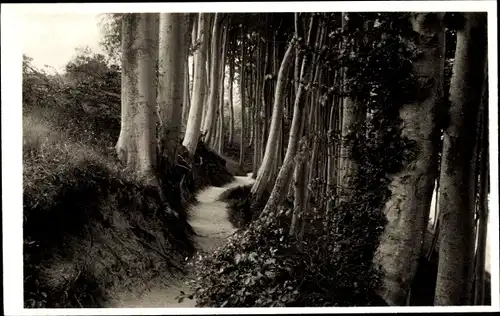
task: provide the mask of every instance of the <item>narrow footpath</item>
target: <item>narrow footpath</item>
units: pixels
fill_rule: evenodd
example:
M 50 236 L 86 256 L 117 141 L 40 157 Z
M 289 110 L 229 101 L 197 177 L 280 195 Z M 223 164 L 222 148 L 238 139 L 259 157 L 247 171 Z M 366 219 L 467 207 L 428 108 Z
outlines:
M 234 233 L 236 229 L 229 223 L 225 202 L 218 201 L 219 196 L 228 189 L 239 186 L 252 184 L 255 180 L 250 177 L 246 177 L 236 176 L 234 181 L 222 187 L 208 187 L 198 193 L 197 196 L 198 203 L 191 208 L 189 222 L 198 236 L 194 237 L 199 250 L 205 252 L 209 252 L 216 248 L 224 242 L 228 236 Z M 190 293 L 190 288 L 187 282 L 194 278 L 193 274 L 170 280 L 168 286 L 157 285 L 140 295 L 132 293 L 124 293 L 119 295 L 114 301 L 110 302 L 108 307 L 122 308 L 126 308 L 189 307 L 195 307 L 195 300 L 185 299 L 180 304 L 176 298 L 180 292 Z

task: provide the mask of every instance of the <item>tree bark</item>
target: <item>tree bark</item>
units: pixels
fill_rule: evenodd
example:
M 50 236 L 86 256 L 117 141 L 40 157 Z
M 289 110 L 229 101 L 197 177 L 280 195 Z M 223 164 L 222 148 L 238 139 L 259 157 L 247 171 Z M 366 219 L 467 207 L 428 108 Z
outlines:
M 245 29 L 241 28 L 242 39 L 241 46 L 241 52 L 240 59 L 241 63 L 240 74 L 240 90 L 241 102 L 240 100 L 241 108 L 241 122 L 240 145 L 240 154 L 239 163 L 240 167 L 244 170 L 245 149 L 245 139 L 246 121 L 245 123 L 246 97 L 245 91 L 246 83 L 246 69 L 245 65 L 246 61 L 246 57 L 245 42 L 246 42 L 244 34 L 244 30 Z
M 221 35 L 221 13 L 215 13 L 214 23 L 212 33 L 211 59 L 210 76 L 210 86 L 209 95 L 205 120 L 203 128 L 204 140 L 208 145 L 212 140 L 213 134 L 215 134 L 215 130 L 213 129 L 215 117 L 216 117 L 217 101 L 219 92 L 220 76 L 219 77 L 220 69 Z
M 307 173 L 306 163 L 308 155 L 307 150 L 307 141 L 305 137 L 300 141 L 300 146 L 301 148 L 295 159 L 294 182 L 295 189 L 294 192 L 294 204 L 290 228 L 289 235 L 296 237 L 298 241 L 302 241 L 302 230 L 298 231 L 299 230 L 299 226 L 304 219 L 306 207 Z
M 234 71 L 234 55 L 230 58 L 229 65 L 229 117 L 229 134 L 228 143 L 233 146 L 234 122 L 234 114 L 233 93 Z
M 352 149 L 349 143 L 349 137 L 354 130 L 354 127 L 363 123 L 366 118 L 366 107 L 361 103 L 357 102 L 355 95 L 350 95 L 343 97 L 341 134 L 340 150 L 339 163 L 339 170 L 340 190 L 339 201 L 347 201 L 350 195 L 349 191 L 350 187 L 349 183 L 356 174 L 358 169 L 358 164 L 351 156 Z M 346 94 L 346 84 L 347 78 L 345 74 L 347 70 L 344 70 L 342 81 L 342 92 Z M 347 15 L 347 13 L 342 13 L 342 27 L 345 31 L 345 26 Z M 344 37 L 343 43 L 346 50 L 348 38 Z M 362 28 L 362 24 L 358 27 Z
M 405 305 L 412 280 L 416 272 L 418 258 L 420 254 L 425 222 L 428 216 L 437 172 L 437 153 L 436 142 L 437 130 L 435 114 L 443 96 L 444 42 L 444 26 L 442 22 L 444 13 L 415 13 L 411 18 L 413 29 L 417 34 L 416 44 L 421 53 L 413 62 L 413 72 L 419 80 L 419 92 L 418 99 L 403 105 L 399 112 L 403 128 L 401 136 L 414 142 L 415 155 L 413 161 L 405 163 L 399 172 L 390 176 L 389 188 L 393 193 L 382 209 L 388 221 L 380 239 L 380 243 L 375 255 L 374 261 L 376 265 L 380 265 L 383 273 L 382 286 L 377 293 L 390 305 Z
M 283 199 L 289 186 L 294 165 L 294 159 L 297 151 L 298 141 L 303 129 L 304 104 L 303 100 L 304 96 L 304 80 L 310 83 L 312 73 L 310 63 L 311 59 L 306 53 L 302 60 L 299 88 L 297 92 L 294 104 L 294 108 L 292 121 L 292 125 L 290 131 L 288 145 L 285 158 L 268 201 L 260 216 L 262 217 L 269 216 L 274 212 Z M 316 31 L 316 17 L 313 15 L 310 20 L 310 24 L 307 41 L 308 46 L 310 44 L 310 40 L 313 36 L 312 33 Z
M 276 148 L 278 144 L 280 123 L 283 115 L 283 104 L 285 81 L 288 76 L 288 72 L 291 66 L 294 50 L 295 42 L 293 39 L 289 45 L 281 64 L 280 70 L 279 70 L 275 92 L 273 111 L 271 121 L 271 125 L 264 156 L 262 163 L 258 171 L 257 177 L 251 191 L 256 199 L 260 199 L 268 184 L 271 179 L 269 178 L 274 161 L 276 158 Z
M 254 72 L 253 89 L 253 96 L 254 118 L 254 151 L 254 161 L 253 178 L 256 178 L 259 169 L 261 164 L 261 125 L 260 108 L 261 110 L 260 97 L 260 91 L 261 83 L 260 85 L 261 73 L 261 44 L 259 36 L 257 40 L 256 49 L 256 63 Z
M 190 84 L 189 61 L 189 51 L 191 46 L 194 47 L 192 44 L 193 39 L 192 38 L 193 29 L 195 28 L 197 23 L 195 25 L 196 18 L 196 14 L 186 14 L 186 29 L 184 30 L 185 34 L 185 45 L 184 68 L 184 82 L 183 101 L 184 105 L 182 111 L 182 123 L 185 128 L 189 112 L 190 102 Z M 194 78 L 194 74 L 192 74 Z
M 220 72 L 219 103 L 219 122 L 217 142 L 217 150 L 219 154 L 223 154 L 224 134 L 224 107 L 225 103 L 224 94 L 225 88 L 224 84 L 225 80 L 225 64 L 227 52 L 227 30 L 228 24 L 224 23 L 222 31 L 222 51 Z
M 139 14 L 124 14 L 122 21 L 122 126 L 116 149 L 119 158 L 129 170 L 148 182 L 155 181 L 156 153 L 156 139 L 155 134 L 156 124 L 156 64 L 158 56 L 158 22 L 157 15 L 153 14 L 143 13 Z
M 184 14 L 176 13 L 161 13 L 160 18 L 159 56 L 158 70 L 159 74 L 158 91 L 158 109 L 160 122 L 159 143 L 162 156 L 171 164 L 177 163 L 177 150 L 181 128 L 182 118 L 183 98 L 185 79 L 185 61 L 186 51 L 185 46 L 186 32 L 183 24 L 186 23 Z
M 475 192 L 474 178 L 476 173 L 474 148 L 476 140 L 478 107 L 481 102 L 482 86 L 485 74 L 484 70 L 487 40 L 486 25 L 486 13 L 463 13 L 465 22 L 462 28 L 457 31 L 457 43 L 450 89 L 449 125 L 445 130 L 443 144 L 443 166 L 440 177 L 440 225 L 439 262 L 434 305 L 471 305 L 471 281 L 473 273 L 475 196 L 471 192 Z
M 474 305 L 484 305 L 485 295 L 486 291 L 485 286 L 485 277 L 487 242 L 488 218 L 489 218 L 488 205 L 489 171 L 489 156 L 488 109 L 488 81 L 486 79 L 483 86 L 482 106 L 481 137 L 481 151 L 479 177 L 479 199 L 477 208 L 479 221 L 478 228 L 478 238 L 476 254 L 475 273 L 475 278 Z M 487 77 L 487 69 L 485 66 L 485 80 Z
M 194 59 L 195 69 L 195 76 L 193 79 L 193 93 L 192 104 L 189 111 L 189 117 L 183 142 L 183 147 L 184 145 L 192 157 L 194 156 L 200 135 L 200 128 L 203 109 L 203 102 L 205 95 L 205 88 L 206 74 L 205 63 L 207 51 L 207 43 L 206 39 L 209 32 L 206 13 L 200 13 L 198 23 L 198 33 L 197 37 L 201 44 L 195 53 Z
M 207 51 L 207 55 L 204 67 L 207 75 L 205 82 L 205 89 L 206 93 L 203 102 L 203 110 L 201 126 L 201 131 L 203 131 L 203 126 L 204 128 L 207 115 L 208 106 L 210 93 L 210 84 L 211 68 L 212 62 L 211 64 L 212 57 L 211 44 L 214 40 L 212 35 L 213 25 L 215 14 L 213 13 L 207 13 L 207 26 L 206 30 L 207 34 L 206 38 L 207 40 L 207 45 L 206 47 Z

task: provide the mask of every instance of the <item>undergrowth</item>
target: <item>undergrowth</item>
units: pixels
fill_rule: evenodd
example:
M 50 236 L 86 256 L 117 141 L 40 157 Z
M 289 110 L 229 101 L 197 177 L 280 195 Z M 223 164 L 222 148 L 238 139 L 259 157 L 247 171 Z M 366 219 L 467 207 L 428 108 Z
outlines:
M 129 176 L 121 173 L 116 165 L 87 146 L 62 141 L 37 125 L 37 131 L 44 130 L 47 134 L 43 135 L 25 128 L 24 178 L 24 251 L 25 303 L 27 307 L 100 307 L 113 291 L 132 287 L 140 289 L 145 287 L 150 280 L 171 272 L 182 272 L 182 263 L 185 257 L 193 253 L 192 231 L 186 220 L 186 208 L 173 208 L 163 202 L 158 189 L 145 186 Z M 175 196 L 169 196 L 169 200 L 176 201 Z M 39 138 L 31 138 L 30 134 L 36 134 Z

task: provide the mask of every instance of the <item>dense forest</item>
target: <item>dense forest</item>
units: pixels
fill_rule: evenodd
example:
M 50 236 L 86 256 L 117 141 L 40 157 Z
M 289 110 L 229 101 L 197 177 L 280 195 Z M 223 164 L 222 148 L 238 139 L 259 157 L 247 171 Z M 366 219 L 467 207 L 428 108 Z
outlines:
M 107 307 L 122 292 L 146 293 L 153 283 L 164 283 L 165 289 L 182 281 L 173 298 L 160 292 L 160 306 L 173 307 L 182 303 L 200 307 L 392 306 L 491 305 L 487 241 L 489 181 L 487 34 L 486 13 L 400 13 L 153 13 L 103 14 L 103 55 L 84 49 L 58 74 L 35 68 L 30 57 L 23 57 L 24 307 Z M 200 245 L 199 219 L 205 216 L 214 227 L 228 220 L 233 230 L 211 249 Z M 210 202 L 201 193 L 222 188 Z

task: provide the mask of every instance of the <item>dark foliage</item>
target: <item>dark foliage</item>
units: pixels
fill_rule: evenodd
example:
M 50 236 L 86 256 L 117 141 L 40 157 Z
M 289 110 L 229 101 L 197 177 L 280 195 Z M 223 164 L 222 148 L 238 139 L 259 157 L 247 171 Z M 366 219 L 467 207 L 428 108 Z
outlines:
M 245 228 L 259 216 L 265 206 L 265 202 L 269 197 L 269 192 L 265 191 L 261 200 L 261 203 L 256 203 L 252 197 L 251 192 L 251 185 L 246 186 L 241 186 L 230 189 L 224 192 L 218 199 L 227 203 L 228 217 L 233 226 L 239 228 Z
M 222 186 L 232 181 L 234 176 L 226 169 L 226 162 L 223 158 L 213 151 L 211 150 L 200 140 L 198 143 L 193 162 L 193 173 L 195 180 L 195 188 L 202 188 L 208 185 L 217 186 Z
M 238 140 L 234 140 L 232 144 L 228 143 L 230 142 L 225 142 L 224 147 L 224 155 L 234 160 L 239 162 L 240 156 L 240 145 Z M 245 152 L 242 169 L 243 172 L 250 172 L 252 169 L 253 150 L 250 147 L 245 150 Z
M 246 176 L 247 174 L 240 166 L 238 162 L 228 157 L 222 155 L 221 157 L 226 161 L 226 167 L 230 173 L 234 176 Z

